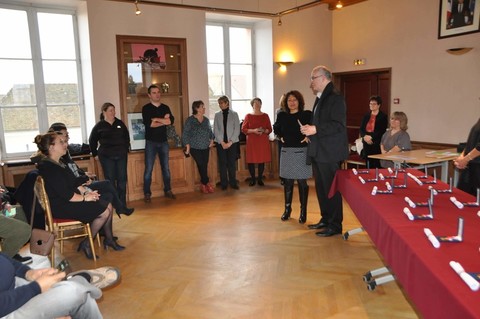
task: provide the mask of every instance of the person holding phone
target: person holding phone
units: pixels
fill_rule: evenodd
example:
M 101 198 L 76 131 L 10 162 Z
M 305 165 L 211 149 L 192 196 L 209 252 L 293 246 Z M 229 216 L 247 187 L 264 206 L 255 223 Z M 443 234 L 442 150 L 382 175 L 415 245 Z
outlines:
M 307 218 L 307 208 L 309 187 L 307 181 L 312 175 L 312 166 L 307 164 L 307 147 L 309 140 L 300 130 L 301 125 L 310 123 L 312 114 L 310 110 L 304 110 L 305 103 L 303 96 L 299 91 L 294 90 L 285 94 L 285 98 L 282 101 L 282 106 L 283 112 L 278 113 L 276 122 L 273 127 L 275 133 L 282 144 L 280 155 L 280 176 L 284 181 L 284 188 L 285 210 L 281 217 L 281 221 L 287 221 L 290 217 L 292 210 L 292 203 L 294 183 L 297 180 L 299 190 L 300 208 L 300 212 L 299 223 L 304 224 Z
M 35 318 L 39 319 L 64 318 L 103 318 L 96 301 L 102 296 L 102 291 L 89 283 L 86 278 L 80 275 L 64 280 L 66 273 L 53 268 L 31 269 L 25 265 L 10 258 L 2 253 L 0 253 L 0 295 L 0 317 L 5 319 L 16 318 Z

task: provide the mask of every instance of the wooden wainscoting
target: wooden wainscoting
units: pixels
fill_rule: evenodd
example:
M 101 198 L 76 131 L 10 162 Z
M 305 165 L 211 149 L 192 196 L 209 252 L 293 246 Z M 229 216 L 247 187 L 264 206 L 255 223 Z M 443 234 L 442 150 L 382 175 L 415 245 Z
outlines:
M 23 180 L 26 174 L 36 168 L 34 164 L 28 159 L 23 159 L 19 160 L 11 160 L 3 162 L 1 168 L 3 176 L 3 180 L 2 185 L 13 187 L 18 187 Z M 89 172 L 95 172 L 95 162 L 90 155 L 74 156 L 73 158 L 78 166 L 82 169 Z

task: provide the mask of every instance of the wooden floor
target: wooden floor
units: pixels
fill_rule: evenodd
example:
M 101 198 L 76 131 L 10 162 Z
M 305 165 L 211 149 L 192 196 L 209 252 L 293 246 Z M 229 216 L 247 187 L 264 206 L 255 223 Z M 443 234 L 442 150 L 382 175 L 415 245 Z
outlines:
M 283 187 L 276 181 L 267 181 L 265 187 L 250 187 L 242 182 L 240 190 L 217 191 L 213 194 L 191 193 L 178 195 L 176 200 L 157 198 L 148 204 L 139 201 L 130 203 L 136 210 L 134 215 L 114 220 L 114 232 L 128 249 L 121 252 L 100 250 L 96 265 L 75 250 L 78 241 L 66 245 L 65 257 L 69 259 L 73 270 L 111 265 L 118 266 L 123 273 L 120 285 L 105 291 L 99 305 L 105 318 L 182 318 L 209 319 L 356 318 L 418 318 L 419 316 L 395 282 L 380 286 L 374 291 L 368 291 L 361 277 L 367 271 L 384 265 L 365 232 L 354 235 L 345 242 L 341 236 L 318 238 L 306 225 L 319 221 L 319 210 L 311 180 L 308 222 L 303 226 L 298 223 L 299 204 L 297 188 L 294 197 L 292 219 L 285 223 L 280 220 L 283 209 Z M 348 205 L 344 204 L 344 231 L 360 226 Z

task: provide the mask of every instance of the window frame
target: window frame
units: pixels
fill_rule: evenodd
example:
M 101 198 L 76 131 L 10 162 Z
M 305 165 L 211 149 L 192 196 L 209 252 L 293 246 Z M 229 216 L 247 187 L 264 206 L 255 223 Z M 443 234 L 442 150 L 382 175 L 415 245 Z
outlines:
M 33 76 L 35 95 L 36 101 L 30 105 L 26 106 L 20 105 L 4 106 L 0 106 L 0 109 L 9 108 L 36 107 L 39 133 L 47 132 L 51 123 L 48 123 L 48 108 L 57 106 L 47 102 L 46 84 L 44 80 L 44 72 L 43 63 L 50 61 L 66 61 L 75 62 L 77 76 L 76 83 L 78 90 L 77 103 L 61 103 L 65 106 L 74 105 L 78 105 L 81 137 L 80 143 L 84 141 L 87 136 L 85 106 L 84 91 L 82 72 L 77 11 L 73 8 L 49 6 L 37 6 L 30 4 L 12 4 L 0 2 L 0 9 L 24 11 L 26 13 L 30 40 L 31 59 L 19 58 L 2 58 L 2 60 L 27 60 L 32 62 Z M 57 14 L 68 15 L 72 17 L 73 42 L 75 53 L 75 59 L 44 59 L 41 55 L 40 29 L 38 19 L 39 13 Z M 9 160 L 13 159 L 24 158 L 31 155 L 36 149 L 23 152 L 7 153 L 6 149 L 5 132 L 2 115 L 0 111 L 0 150 L 1 160 Z M 31 136 L 33 141 L 35 136 Z
M 224 79 L 225 95 L 229 97 L 231 106 L 233 109 L 234 102 L 245 103 L 250 102 L 251 98 L 256 97 L 256 66 L 255 45 L 255 22 L 233 22 L 225 20 L 207 20 L 206 27 L 211 26 L 222 27 L 223 31 L 223 36 L 224 72 L 225 76 Z M 230 28 L 242 28 L 249 29 L 251 34 L 250 42 L 251 52 L 250 51 L 251 59 L 251 64 L 245 63 L 232 63 L 230 57 Z M 231 72 L 231 67 L 239 65 L 250 65 L 252 69 L 251 79 L 252 87 L 252 97 L 243 99 L 233 99 L 232 91 Z M 209 65 L 219 65 L 223 63 L 215 63 L 209 62 L 207 54 L 207 71 Z M 214 121 L 213 117 L 209 120 Z

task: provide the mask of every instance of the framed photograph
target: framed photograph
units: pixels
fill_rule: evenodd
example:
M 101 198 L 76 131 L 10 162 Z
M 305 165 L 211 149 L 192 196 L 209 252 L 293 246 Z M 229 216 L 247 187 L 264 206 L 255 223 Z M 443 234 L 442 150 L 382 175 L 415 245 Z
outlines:
M 438 39 L 468 34 L 478 32 L 480 31 L 480 5 L 477 0 L 440 0 L 439 25 Z
M 128 122 L 129 132 L 130 138 L 131 150 L 140 150 L 145 149 L 145 126 L 143 122 L 142 113 L 128 113 Z

